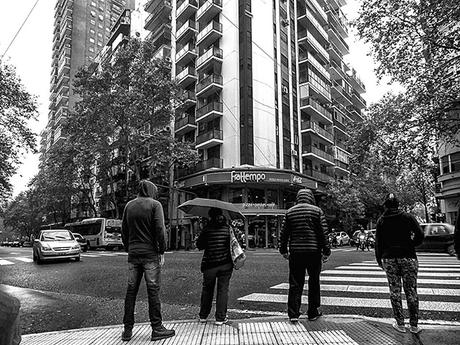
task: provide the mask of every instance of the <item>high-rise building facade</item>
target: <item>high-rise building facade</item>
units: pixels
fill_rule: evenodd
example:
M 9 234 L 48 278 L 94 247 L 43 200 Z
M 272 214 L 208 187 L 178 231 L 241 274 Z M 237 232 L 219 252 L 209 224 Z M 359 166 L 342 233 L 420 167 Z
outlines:
M 181 140 L 193 142 L 202 159 L 194 168 L 176 169 L 175 180 L 177 188 L 188 191 L 183 198 L 195 195 L 226 200 L 238 204 L 247 216 L 246 232 L 255 245 L 264 246 L 274 245 L 280 216 L 293 203 L 296 191 L 302 187 L 310 187 L 320 193 L 331 179 L 349 175 L 349 153 L 346 146 L 350 123 L 362 120 L 361 110 L 367 105 L 361 95 L 366 89 L 353 70 L 342 58 L 350 52 L 345 39 L 348 34 L 346 20 L 341 10 L 346 0 L 149 0 L 144 7 L 149 14 L 143 27 L 151 33 L 147 36 L 158 48 L 158 55 L 171 59 L 173 75 L 185 91 L 184 113 L 175 120 L 175 136 Z M 177 225 L 188 226 L 187 219 L 177 220 Z
M 62 130 L 62 125 L 66 118 L 69 110 L 73 107 L 78 97 L 73 94 L 71 86 L 76 73 L 80 67 L 92 62 L 98 53 L 105 45 L 110 36 L 110 31 L 113 25 L 126 7 L 132 8 L 135 0 L 57 0 L 55 7 L 51 80 L 50 87 L 50 101 L 47 128 L 42 132 L 41 151 L 43 159 L 51 146 L 66 138 Z

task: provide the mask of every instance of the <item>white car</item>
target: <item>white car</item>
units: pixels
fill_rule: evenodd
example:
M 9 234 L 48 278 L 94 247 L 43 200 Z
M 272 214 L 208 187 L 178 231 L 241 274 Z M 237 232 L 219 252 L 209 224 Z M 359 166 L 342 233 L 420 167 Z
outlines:
M 39 264 L 46 260 L 61 259 L 75 259 L 75 261 L 80 261 L 80 250 L 81 252 L 80 244 L 75 239 L 73 235 L 70 231 L 63 229 L 53 229 L 51 230 L 42 230 L 40 233 L 38 238 L 33 242 L 33 261 Z
M 347 245 L 350 243 L 350 239 L 348 235 L 344 232 L 342 231 L 336 233 L 336 243 L 340 246 Z

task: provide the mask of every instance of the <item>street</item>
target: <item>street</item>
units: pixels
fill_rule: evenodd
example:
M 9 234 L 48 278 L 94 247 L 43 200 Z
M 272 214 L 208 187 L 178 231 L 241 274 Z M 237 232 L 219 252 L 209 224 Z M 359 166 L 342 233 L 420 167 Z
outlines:
M 37 265 L 32 262 L 32 248 L 20 248 L 0 247 L 0 282 L 0 286 L 21 299 L 21 325 L 24 334 L 75 328 L 117 324 L 122 324 L 123 303 L 127 277 L 127 254 L 123 252 L 91 251 L 81 254 L 81 262 L 53 262 Z M 325 314 L 352 314 L 383 318 L 392 318 L 385 273 L 375 264 L 373 251 L 358 251 L 353 247 L 346 246 L 335 249 L 322 271 L 322 309 Z M 247 251 L 248 258 L 244 267 L 233 274 L 230 287 L 229 314 L 230 319 L 272 315 L 286 315 L 288 280 L 287 262 L 274 249 Z M 419 263 L 418 289 L 420 301 L 420 319 L 427 320 L 460 321 L 460 261 L 445 254 L 418 253 Z M 161 296 L 164 320 L 183 320 L 197 318 L 199 307 L 201 280 L 200 263 L 202 253 L 197 251 L 180 251 L 165 253 L 166 262 L 162 275 Z M 136 309 L 136 322 L 148 322 L 146 289 L 143 281 L 140 289 Z M 306 290 L 302 310 L 306 311 Z

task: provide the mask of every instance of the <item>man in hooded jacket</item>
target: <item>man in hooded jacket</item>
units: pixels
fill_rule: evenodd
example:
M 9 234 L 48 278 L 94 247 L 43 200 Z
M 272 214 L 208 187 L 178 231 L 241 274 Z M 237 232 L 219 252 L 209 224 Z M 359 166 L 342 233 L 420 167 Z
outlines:
M 141 280 L 144 274 L 147 287 L 149 310 L 149 316 L 152 329 L 151 340 L 158 340 L 174 336 L 176 331 L 167 329 L 162 325 L 161 306 L 159 297 L 161 268 L 164 264 L 165 238 L 165 229 L 163 208 L 160 202 L 155 199 L 157 195 L 157 186 L 150 181 L 142 180 L 139 185 L 139 192 L 137 198 L 128 202 L 124 209 L 122 225 L 122 239 L 125 249 L 128 253 L 129 275 L 127 291 L 125 299 L 125 308 L 123 321 L 124 329 L 122 336 L 122 341 L 129 341 L 132 337 L 132 331 L 134 323 L 134 311 L 136 298 Z
M 308 189 L 300 189 L 297 194 L 296 205 L 287 210 L 285 217 L 283 227 L 280 233 L 280 246 L 279 250 L 283 257 L 289 260 L 289 283 L 288 306 L 288 316 L 292 322 L 298 322 L 300 314 L 301 299 L 305 280 L 306 270 L 308 273 L 308 309 L 307 314 L 309 320 L 313 321 L 319 318 L 322 314 L 318 309 L 320 305 L 320 282 L 319 278 L 321 270 L 322 261 L 326 261 L 331 252 L 327 238 L 329 232 L 323 211 L 315 205 L 315 200 L 312 191 Z

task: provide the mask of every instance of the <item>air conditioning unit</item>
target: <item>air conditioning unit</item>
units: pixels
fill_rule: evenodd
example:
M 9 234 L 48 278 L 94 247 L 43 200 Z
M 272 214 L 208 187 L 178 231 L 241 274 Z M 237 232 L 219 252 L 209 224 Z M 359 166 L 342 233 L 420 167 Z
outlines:
M 282 93 L 284 94 L 288 94 L 288 87 L 284 86 L 282 86 Z
M 291 151 L 291 155 L 294 156 L 298 156 L 298 154 L 297 150 L 293 149 Z

